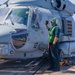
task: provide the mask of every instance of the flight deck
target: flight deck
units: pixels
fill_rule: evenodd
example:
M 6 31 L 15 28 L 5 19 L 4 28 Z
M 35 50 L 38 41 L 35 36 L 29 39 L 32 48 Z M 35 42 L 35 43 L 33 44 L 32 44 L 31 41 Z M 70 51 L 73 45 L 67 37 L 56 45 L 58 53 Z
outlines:
M 38 58 L 36 59 L 19 60 L 8 60 L 0 59 L 0 75 L 75 75 L 75 58 L 72 58 L 70 62 L 72 62 L 68 65 L 65 65 L 61 66 L 61 71 L 57 72 L 47 70 L 49 67 L 49 63 L 48 58 Z

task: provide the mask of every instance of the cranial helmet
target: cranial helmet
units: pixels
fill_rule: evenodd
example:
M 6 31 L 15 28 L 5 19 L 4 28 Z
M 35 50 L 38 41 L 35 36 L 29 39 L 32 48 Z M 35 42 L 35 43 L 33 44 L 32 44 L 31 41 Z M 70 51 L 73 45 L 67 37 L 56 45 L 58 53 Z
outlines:
M 52 21 L 56 21 L 56 18 L 52 18 Z

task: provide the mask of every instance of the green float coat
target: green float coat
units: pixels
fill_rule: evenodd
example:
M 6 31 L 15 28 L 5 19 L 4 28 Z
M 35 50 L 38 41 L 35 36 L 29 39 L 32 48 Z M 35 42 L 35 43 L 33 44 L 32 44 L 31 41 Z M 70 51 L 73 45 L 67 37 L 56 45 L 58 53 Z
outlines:
M 55 28 L 59 28 L 60 27 L 56 24 L 53 28 L 52 26 L 49 31 L 48 42 L 53 42 L 54 40 L 54 36 L 55 38 L 54 32 Z

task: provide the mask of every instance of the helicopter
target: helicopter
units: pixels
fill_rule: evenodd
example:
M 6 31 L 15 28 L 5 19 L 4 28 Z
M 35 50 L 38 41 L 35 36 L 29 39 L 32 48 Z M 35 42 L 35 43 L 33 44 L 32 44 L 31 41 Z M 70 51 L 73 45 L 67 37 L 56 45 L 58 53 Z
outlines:
M 46 29 L 45 22 L 48 21 L 49 21 L 49 25 L 51 28 L 51 24 L 50 22 L 55 16 L 57 19 L 57 23 L 59 26 L 61 30 L 59 41 L 60 41 L 60 46 L 59 51 L 60 49 L 60 55 L 63 57 L 71 57 L 75 56 L 75 31 L 74 33 L 75 27 L 75 20 L 73 16 L 74 12 L 75 14 L 75 10 L 74 8 L 75 4 L 72 3 L 68 0 L 14 0 L 16 1 L 11 0 L 7 0 L 4 4 L 0 6 L 0 38 L 0 58 L 9 59 L 21 59 L 36 58 L 44 56 L 44 55 L 48 49 L 48 30 Z

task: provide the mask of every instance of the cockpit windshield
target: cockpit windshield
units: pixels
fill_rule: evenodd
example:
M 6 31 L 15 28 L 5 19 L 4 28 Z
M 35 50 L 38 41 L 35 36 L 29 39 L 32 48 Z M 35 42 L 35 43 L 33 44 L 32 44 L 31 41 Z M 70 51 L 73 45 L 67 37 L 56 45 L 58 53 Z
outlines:
M 0 8 L 0 24 L 2 24 L 2 22 L 3 22 L 5 17 L 10 9 L 11 8 Z
M 7 19 L 6 18 L 6 23 L 8 19 L 9 21 L 11 19 L 12 22 L 15 23 L 27 25 L 28 18 L 29 10 L 28 8 L 14 8 L 11 12 Z

